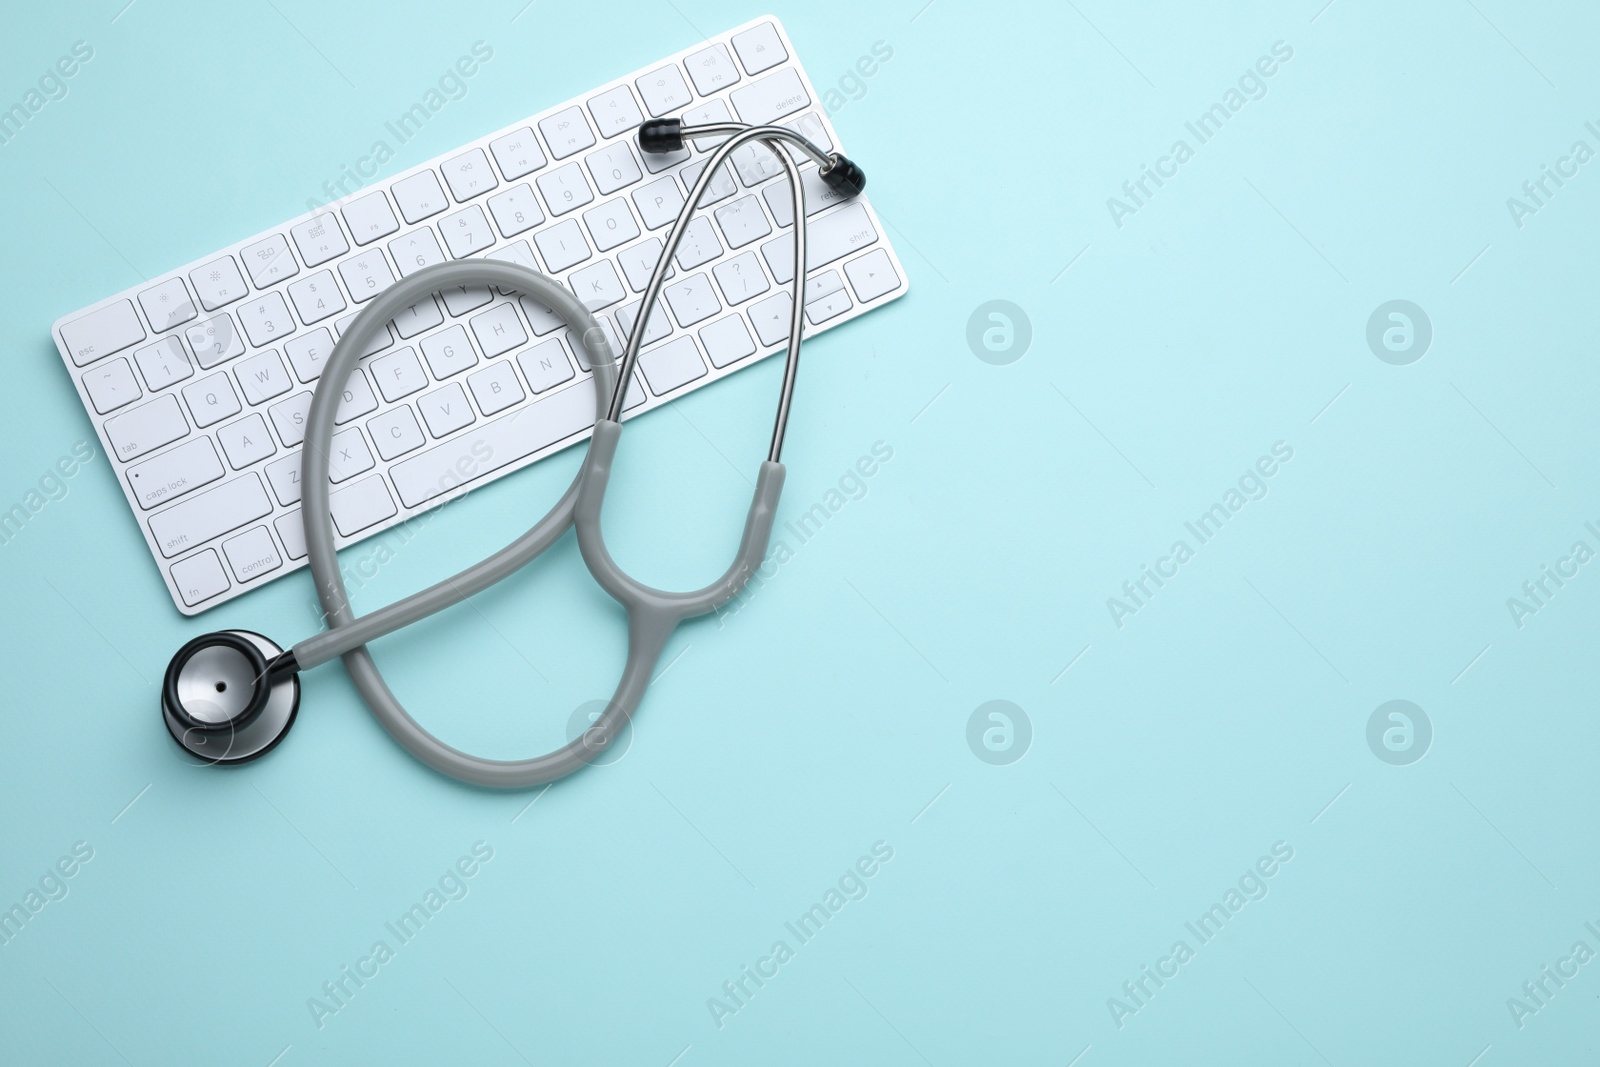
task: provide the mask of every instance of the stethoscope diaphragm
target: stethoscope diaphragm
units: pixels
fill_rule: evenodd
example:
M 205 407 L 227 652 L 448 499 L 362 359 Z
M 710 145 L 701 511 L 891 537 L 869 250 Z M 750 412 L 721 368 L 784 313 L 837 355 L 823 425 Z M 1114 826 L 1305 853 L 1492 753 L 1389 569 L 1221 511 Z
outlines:
M 267 637 L 244 629 L 205 634 L 187 643 L 171 661 L 163 680 L 162 707 L 165 726 L 181 748 L 205 764 L 238 764 L 257 758 L 278 745 L 295 721 L 300 697 L 299 679 L 293 672 L 274 677 L 269 667 L 284 651 Z

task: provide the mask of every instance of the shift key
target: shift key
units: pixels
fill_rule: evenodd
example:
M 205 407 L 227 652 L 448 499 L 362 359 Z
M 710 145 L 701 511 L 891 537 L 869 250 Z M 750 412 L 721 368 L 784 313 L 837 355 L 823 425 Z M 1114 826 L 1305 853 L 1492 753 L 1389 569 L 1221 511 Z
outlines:
M 163 556 L 170 557 L 271 513 L 272 505 L 257 475 L 252 472 L 243 477 L 201 493 L 150 517 L 149 526 Z

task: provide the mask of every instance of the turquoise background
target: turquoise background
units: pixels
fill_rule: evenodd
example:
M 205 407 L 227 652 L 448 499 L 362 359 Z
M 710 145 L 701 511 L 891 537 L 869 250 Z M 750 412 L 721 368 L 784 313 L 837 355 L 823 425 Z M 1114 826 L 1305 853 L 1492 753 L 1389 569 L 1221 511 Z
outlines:
M 1600 963 L 1589 963 L 1519 1025 L 1507 1003 L 1600 927 L 1593 624 L 1600 583 L 1591 562 L 1519 629 L 1506 602 L 1600 523 L 1594 302 L 1600 162 L 1591 162 L 1518 228 L 1505 203 L 1600 121 L 1593 6 L 1487 0 L 1123 5 L 910 1 L 776 7 L 819 89 L 885 41 L 894 55 L 833 115 L 913 280 L 911 295 L 809 346 L 787 448 L 786 521 L 818 502 L 879 441 L 894 457 L 735 614 L 685 627 L 620 759 L 534 795 L 490 795 L 437 778 L 385 738 L 336 666 L 308 673 L 300 724 L 271 757 L 232 772 L 188 766 L 159 724 L 156 682 L 175 646 L 203 630 L 243 625 L 290 644 L 318 624 L 305 572 L 189 621 L 173 608 L 103 455 L 0 550 L 5 715 L 0 716 L 0 907 L 19 900 L 79 841 L 94 855 L 0 953 L 0 1061 L 7 1063 L 988 1063 L 1555 1064 L 1593 1061 L 1600 1027 Z M 599 21 L 584 4 L 238 4 L 115 1 L 10 10 L 0 49 L 0 100 L 9 105 L 79 39 L 95 56 L 1 153 L 0 504 L 7 509 L 92 430 L 49 337 L 54 318 L 294 215 L 479 39 L 495 56 L 383 171 L 393 173 L 763 13 L 703 0 L 639 3 Z M 575 706 L 607 694 L 623 657 L 621 611 L 592 584 L 569 539 L 524 575 L 374 649 L 398 695 L 450 743 L 504 757 L 552 748 Z M 614 552 L 645 581 L 687 587 L 721 571 L 767 439 L 780 366 L 771 360 L 631 425 L 607 507 Z M 354 596 L 359 611 L 423 586 L 502 545 L 544 511 L 576 469 L 572 452 L 484 488 L 439 514 Z M 1294 50 L 1266 87 L 1119 228 L 1106 205 L 1279 40 Z M 1106 604 L 1280 440 L 1294 458 L 1119 629 Z M 481 840 L 494 857 L 320 1029 L 308 1006 Z M 1394 367 L 1367 347 L 1367 318 L 1393 298 L 1423 307 L 1434 337 L 1421 361 Z M 1395 698 L 1416 702 L 1433 726 L 1425 759 L 1391 766 L 1367 746 L 1368 716 Z M 1006 366 L 980 361 L 966 342 L 969 318 L 989 299 L 1014 301 L 1031 322 L 1031 347 Z M 1025 758 L 996 767 L 968 749 L 967 720 L 987 700 L 1014 701 L 1032 725 Z M 878 841 L 894 854 L 808 944 L 785 931 Z M 1294 855 L 1205 946 L 1186 929 L 1280 841 Z M 782 939 L 795 954 L 719 1028 L 706 1003 Z M 1195 955 L 1119 1027 L 1109 1002 L 1182 939 Z

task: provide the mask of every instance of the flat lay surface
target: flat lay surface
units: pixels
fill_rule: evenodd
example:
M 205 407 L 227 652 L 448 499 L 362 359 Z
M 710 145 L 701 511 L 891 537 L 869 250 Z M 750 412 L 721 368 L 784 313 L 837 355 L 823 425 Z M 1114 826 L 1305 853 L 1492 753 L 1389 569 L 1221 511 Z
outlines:
M 13 13 L 0 52 L 0 240 L 8 252 L 0 310 L 9 379 L 0 399 L 0 586 L 8 692 L 0 739 L 0 1059 L 7 1063 L 623 1062 L 1529 1064 L 1587 1062 L 1600 1032 L 1600 865 L 1594 857 L 1593 571 L 1600 548 L 1592 324 L 1600 100 L 1590 55 L 1600 19 L 1578 5 L 1304 3 L 1191 5 L 897 3 L 759 8 L 707 3 L 320 6 L 287 0 L 216 9 L 162 0 Z M 158 686 L 172 651 L 205 629 L 248 628 L 287 646 L 322 626 L 309 575 L 296 571 L 186 619 L 86 407 L 162 388 L 149 359 L 83 393 L 51 335 L 58 320 L 361 192 L 769 14 L 779 20 L 822 114 L 868 175 L 872 209 L 908 291 L 807 343 L 784 454 L 788 477 L 768 562 L 736 602 L 676 633 L 634 724 L 595 766 L 544 790 L 500 794 L 457 785 L 414 763 L 373 721 L 336 664 L 305 672 L 299 722 L 276 751 L 242 768 L 193 766 L 161 728 Z M 517 577 L 370 648 L 406 707 L 451 745 L 508 760 L 578 737 L 604 704 L 624 655 L 623 615 L 583 568 L 570 536 Z M 764 360 L 626 423 L 604 515 L 617 562 L 665 589 L 703 585 L 730 558 L 770 432 L 782 361 Z M 438 581 L 522 534 L 570 484 L 583 452 L 571 447 L 350 545 L 340 557 L 358 613 Z M 700 321 L 673 308 L 674 326 L 710 352 Z M 520 182 L 486 149 L 498 195 Z M 851 308 L 870 297 L 839 263 Z

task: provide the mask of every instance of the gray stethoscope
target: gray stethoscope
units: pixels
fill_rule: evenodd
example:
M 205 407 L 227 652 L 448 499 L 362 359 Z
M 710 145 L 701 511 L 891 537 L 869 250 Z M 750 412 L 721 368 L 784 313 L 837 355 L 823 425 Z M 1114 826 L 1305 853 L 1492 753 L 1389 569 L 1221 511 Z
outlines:
M 724 123 L 685 127 L 676 118 L 644 122 L 637 135 L 642 150 L 653 153 L 680 151 L 688 138 L 727 137 L 705 165 L 666 239 L 617 370 L 608 342 L 589 310 L 562 284 L 528 268 L 502 261 L 472 260 L 439 264 L 416 272 L 372 300 L 335 345 L 313 395 L 303 447 L 302 512 L 308 560 L 330 628 L 284 651 L 262 635 L 237 629 L 202 635 L 185 644 L 171 660 L 163 680 L 162 707 L 166 728 L 185 751 L 211 764 L 237 764 L 257 758 L 280 742 L 295 720 L 300 696 L 299 672 L 341 656 L 358 691 L 381 726 L 413 756 L 439 772 L 467 783 L 513 790 L 563 778 L 601 755 L 637 710 L 665 644 L 681 621 L 713 611 L 737 596 L 765 555 L 785 474 L 780 458 L 795 380 L 802 331 L 806 256 L 804 191 L 795 162 L 780 145 L 791 144 L 817 163 L 822 181 L 843 196 L 857 195 L 866 183 L 861 169 L 839 153 L 827 153 L 788 128 Z M 340 393 L 372 339 L 403 307 L 453 285 L 492 285 L 532 297 L 561 317 L 586 352 L 595 377 L 596 421 L 585 460 L 571 486 L 548 513 L 516 541 L 455 576 L 359 618 L 352 612 L 337 562 L 329 500 L 329 454 Z M 761 468 L 736 558 L 721 578 L 693 592 L 667 592 L 643 585 L 619 569 L 606 548 L 600 523 L 604 497 L 621 431 L 620 418 L 645 329 L 682 236 L 712 178 L 734 150 L 751 141 L 761 141 L 783 165 L 790 187 L 795 228 L 792 310 L 784 377 L 769 455 Z M 592 727 L 564 747 L 535 758 L 504 761 L 471 756 L 440 741 L 414 720 L 394 697 L 365 644 L 458 603 L 511 575 L 555 543 L 572 524 L 583 560 L 599 584 L 627 610 L 628 655 L 616 692 Z

